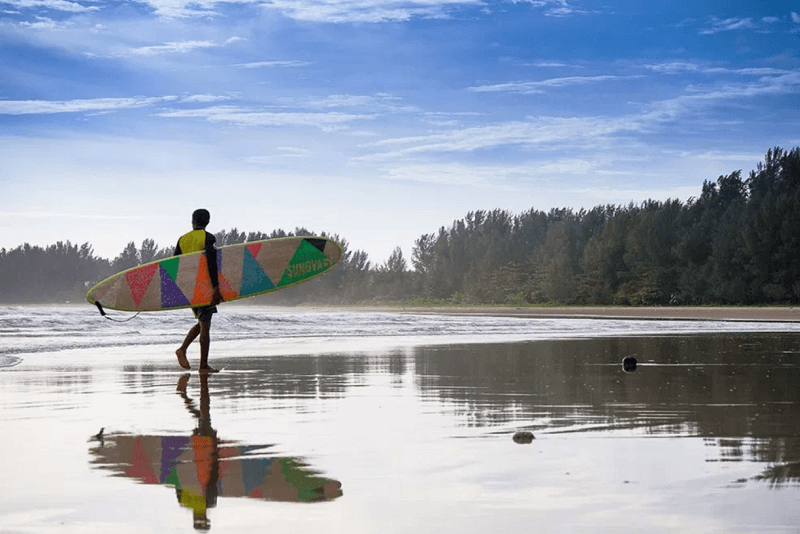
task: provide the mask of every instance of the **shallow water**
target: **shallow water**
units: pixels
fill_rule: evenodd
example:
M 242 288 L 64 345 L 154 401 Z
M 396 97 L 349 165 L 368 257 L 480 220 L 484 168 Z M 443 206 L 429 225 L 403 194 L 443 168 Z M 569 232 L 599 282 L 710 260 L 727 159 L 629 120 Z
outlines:
M 316 310 L 304 308 L 265 308 L 227 305 L 214 318 L 214 341 L 257 340 L 262 344 L 278 343 L 284 353 L 287 339 L 305 344 L 317 340 L 347 342 L 351 339 L 368 339 L 389 346 L 450 343 L 454 340 L 465 342 L 513 341 L 563 338 L 735 332 L 800 332 L 800 323 L 690 320 L 622 320 L 595 318 L 508 317 L 502 316 L 415 314 L 386 312 L 353 312 L 345 310 Z M 96 309 L 89 305 L 51 307 L 0 307 L 0 357 L 81 348 L 111 348 L 181 342 L 192 319 L 190 310 L 135 314 L 110 310 L 107 320 L 103 320 Z
M 3 356 L 17 364 L 0 370 L 1 482 L 0 532 L 190 532 L 201 525 L 217 532 L 509 532 L 797 532 L 800 521 L 800 333 L 795 325 L 677 321 L 626 321 L 420 316 L 246 310 L 220 313 L 213 332 L 212 363 L 225 369 L 205 380 L 177 369 L 171 351 L 191 322 L 181 315 L 158 322 L 154 313 L 143 323 L 108 324 L 78 308 L 18 308 L 15 320 L 2 322 Z M 632 356 L 639 360 L 635 372 L 624 372 L 621 359 Z M 532 432 L 536 439 L 521 445 L 512 438 L 520 431 Z

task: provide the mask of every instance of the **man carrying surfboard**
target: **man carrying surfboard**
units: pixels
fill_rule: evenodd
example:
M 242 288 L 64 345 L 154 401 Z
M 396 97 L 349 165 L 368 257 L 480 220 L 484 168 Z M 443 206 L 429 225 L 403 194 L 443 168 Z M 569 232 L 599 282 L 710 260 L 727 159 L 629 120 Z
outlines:
M 218 371 L 208 366 L 208 359 L 210 340 L 210 326 L 212 315 L 217 312 L 216 305 L 223 301 L 219 286 L 217 263 L 217 252 L 215 247 L 216 237 L 204 230 L 210 221 L 210 213 L 204 209 L 198 209 L 193 212 L 192 219 L 193 230 L 185 234 L 179 239 L 175 249 L 174 255 L 204 251 L 209 276 L 213 290 L 212 298 L 210 304 L 206 306 L 191 308 L 198 321 L 189 331 L 182 345 L 176 352 L 179 365 L 185 369 L 191 368 L 186 356 L 186 352 L 191 343 L 199 336 L 200 340 L 200 373 L 213 373 Z

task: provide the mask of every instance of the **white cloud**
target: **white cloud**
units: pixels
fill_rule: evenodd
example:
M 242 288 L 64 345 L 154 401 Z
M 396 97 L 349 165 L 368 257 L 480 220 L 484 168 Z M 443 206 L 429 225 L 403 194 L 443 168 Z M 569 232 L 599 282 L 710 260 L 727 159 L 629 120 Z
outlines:
M 170 18 L 193 17 L 215 15 L 214 9 L 218 4 L 231 3 L 258 5 L 264 9 L 276 11 L 287 17 L 298 20 L 331 23 L 362 22 L 405 21 L 414 18 L 446 18 L 449 10 L 469 5 L 478 7 L 484 5 L 484 0 L 302 0 L 271 0 L 265 3 L 258 0 L 234 0 L 230 1 L 216 0 L 142 0 L 154 9 L 159 16 Z
M 788 74 L 792 72 L 783 69 L 769 68 L 764 67 L 762 68 L 753 68 L 731 69 L 708 69 L 707 72 L 718 72 L 731 73 L 745 75 L 765 76 L 770 75 Z
M 3 3 L 9 4 L 19 9 L 50 9 L 50 10 L 76 13 L 99 10 L 100 8 L 94 5 L 86 5 L 76 2 L 72 2 L 65 0 L 5 0 Z
M 727 84 L 719 86 L 704 87 L 700 86 L 687 86 L 687 93 L 674 98 L 657 102 L 650 106 L 650 111 L 643 114 L 642 118 L 658 121 L 671 120 L 685 113 L 689 110 L 713 101 L 724 100 L 736 98 L 749 98 L 767 95 L 794 93 L 800 92 L 800 72 L 792 72 L 778 76 L 764 77 L 752 83 Z
M 713 16 L 710 21 L 710 26 L 700 29 L 699 32 L 702 35 L 712 35 L 721 32 L 737 30 L 754 30 L 763 33 L 770 33 L 776 30 L 774 25 L 787 21 L 785 17 L 769 16 L 764 16 L 759 19 L 745 18 L 731 18 L 721 19 Z M 790 16 L 791 21 L 796 24 L 800 24 L 800 14 L 791 11 Z M 794 33 L 797 29 L 791 29 L 788 33 Z
M 292 60 L 274 60 L 270 61 L 265 61 L 255 62 L 236 64 L 232 65 L 233 67 L 251 69 L 269 67 L 302 67 L 311 65 L 312 62 Z
M 141 3 L 148 5 L 154 9 L 155 13 L 161 17 L 170 18 L 207 17 L 217 15 L 213 10 L 218 3 L 223 3 L 216 0 L 140 0 Z M 245 0 L 235 0 L 229 3 L 243 4 L 258 3 Z
M 331 95 L 323 99 L 316 100 L 309 103 L 310 107 L 319 108 L 354 107 L 372 106 L 381 101 L 379 97 L 364 95 L 336 94 L 338 95 Z
M 743 74 L 753 76 L 766 76 L 784 74 L 791 74 L 792 71 L 788 70 L 780 69 L 774 69 L 770 67 L 753 67 L 755 68 L 743 69 L 726 69 L 725 73 L 726 72 L 731 72 L 735 74 Z
M 524 63 L 523 66 L 529 66 L 543 68 L 567 68 L 565 67 L 580 69 L 585 67 L 577 65 L 560 62 L 552 61 L 549 62 L 543 61 L 539 62 L 531 63 Z
M 169 42 L 159 45 L 153 45 L 127 49 L 126 54 L 144 56 L 149 56 L 166 53 L 185 53 L 196 49 L 211 48 L 223 45 L 210 41 L 181 41 L 179 42 Z
M 587 84 L 617 79 L 621 78 L 620 76 L 610 75 L 601 75 L 599 76 L 578 76 L 555 78 L 539 81 L 513 82 L 492 85 L 478 86 L 467 88 L 472 92 L 511 92 L 525 94 L 534 94 L 543 92 L 543 88 L 547 88 L 562 87 Z
M 642 65 L 645 69 L 664 74 L 677 74 L 685 72 L 693 72 L 711 74 L 717 73 L 762 76 L 771 75 L 786 74 L 792 72 L 787 70 L 768 67 L 745 68 L 733 69 L 721 67 L 709 67 L 700 63 L 688 61 L 672 61 L 660 63 Z
M 755 27 L 751 18 L 737 18 L 719 19 L 715 17 L 711 22 L 711 27 L 700 30 L 700 35 L 712 35 L 720 32 L 745 29 L 751 29 Z
M 275 150 L 277 152 L 269 155 L 255 156 L 251 156 L 243 158 L 245 162 L 256 165 L 270 165 L 284 162 L 287 160 L 294 160 L 303 158 L 307 158 L 312 155 L 311 151 L 305 148 L 289 147 L 276 147 Z
M 419 113 L 421 110 L 417 107 L 404 104 L 401 98 L 388 94 L 380 93 L 372 95 L 334 94 L 322 99 L 314 99 L 303 101 L 299 103 L 303 108 L 312 109 L 328 109 L 343 108 L 368 110 L 370 112 L 397 113 Z
M 185 110 L 172 110 L 159 113 L 156 115 L 166 118 L 200 118 L 212 122 L 222 122 L 240 126 L 263 127 L 297 126 L 304 127 L 313 127 L 326 131 L 344 130 L 350 122 L 374 119 L 373 115 L 348 114 L 335 112 L 319 113 L 297 112 L 273 112 L 249 109 L 233 106 L 214 106 L 208 108 Z
M 763 158 L 763 154 L 754 152 L 753 153 L 741 152 L 707 151 L 681 151 L 678 155 L 681 159 L 692 158 L 699 160 L 711 160 L 727 162 L 729 161 L 736 162 L 758 162 Z
M 68 29 L 71 25 L 69 22 L 57 22 L 49 18 L 43 17 L 38 17 L 36 22 L 23 21 L 19 22 L 19 25 L 26 28 L 37 30 L 42 30 L 51 31 Z
M 665 62 L 653 64 L 644 64 L 643 67 L 656 72 L 668 74 L 674 74 L 682 72 L 694 72 L 702 70 L 702 66 L 698 63 L 683 61 L 672 61 L 668 62 Z
M 568 3 L 567 0 L 512 0 L 513 3 L 524 3 L 531 4 L 532 6 L 546 9 L 544 15 L 558 17 L 563 17 L 575 14 L 585 14 L 587 11 L 575 8 Z
M 445 112 L 427 111 L 423 113 L 421 118 L 428 124 L 442 128 L 447 127 L 451 128 L 462 124 L 464 120 L 471 118 L 484 116 L 484 113 L 474 112 Z
M 19 101 L 10 100 L 0 101 L 0 114 L 9 115 L 47 114 L 67 113 L 97 112 L 146 107 L 157 103 L 175 100 L 177 97 L 167 96 L 161 97 L 107 98 L 80 100 L 58 101 L 33 100 Z
M 221 95 L 199 94 L 194 95 L 190 95 L 181 97 L 179 101 L 186 103 L 209 103 L 230 100 L 234 97 L 231 96 Z
M 377 148 L 390 147 L 387 152 L 363 156 L 358 160 L 365 161 L 407 157 L 422 153 L 467 152 L 502 146 L 540 147 L 557 144 L 561 147 L 578 143 L 584 148 L 589 145 L 599 143 L 608 136 L 626 131 L 642 130 L 642 117 L 533 117 L 526 120 L 468 127 L 427 135 L 383 140 L 369 145 Z
M 273 0 L 267 4 L 263 4 L 265 8 L 278 10 L 284 15 L 294 19 L 307 21 L 341 23 L 348 22 L 360 22 L 373 23 L 387 21 L 406 21 L 415 18 L 447 18 L 447 8 L 459 7 L 467 5 L 479 6 L 484 4 L 481 0 L 401 0 L 390 2 L 375 0 Z
M 486 0 L 271 0 L 264 2 L 257 0 L 141 0 L 153 8 L 159 16 L 170 18 L 178 18 L 216 15 L 215 8 L 218 4 L 231 3 L 258 5 L 263 8 L 276 11 L 287 17 L 297 20 L 334 23 L 360 22 L 373 23 L 388 21 L 406 21 L 416 18 L 449 18 L 452 10 L 458 9 L 468 6 L 486 8 Z M 516 3 L 523 2 L 545 10 L 545 15 L 560 17 L 587 12 L 573 6 L 566 0 L 511 0 Z M 65 2 L 65 0 L 17 0 L 27 2 Z
M 620 136 L 632 132 L 648 132 L 683 115 L 715 101 L 800 92 L 800 72 L 791 72 L 775 76 L 765 76 L 751 83 L 740 83 L 706 87 L 689 87 L 686 93 L 676 97 L 652 103 L 642 113 L 611 117 L 532 117 L 525 120 L 456 128 L 426 135 L 388 139 L 367 145 L 378 152 L 359 157 L 358 161 L 381 161 L 406 158 L 416 155 L 455 152 L 469 152 L 497 147 L 554 148 L 561 149 L 578 146 L 583 150 L 590 146 L 597 146 L 617 140 Z
M 800 71 L 791 71 L 784 74 L 773 76 L 764 76 L 752 83 L 732 84 L 728 84 L 718 88 L 704 89 L 700 89 L 700 98 L 709 98 L 718 99 L 738 97 L 750 97 L 768 94 L 791 93 L 797 92 L 800 87 Z M 688 97 L 695 98 L 695 94 Z
M 118 58 L 141 57 L 150 57 L 167 54 L 185 54 L 197 50 L 211 49 L 225 47 L 238 42 L 247 40 L 238 36 L 234 36 L 223 41 L 201 40 L 195 40 L 173 41 L 155 45 L 149 45 L 136 47 L 110 48 L 111 51 L 103 54 L 88 53 L 88 57 L 107 57 Z

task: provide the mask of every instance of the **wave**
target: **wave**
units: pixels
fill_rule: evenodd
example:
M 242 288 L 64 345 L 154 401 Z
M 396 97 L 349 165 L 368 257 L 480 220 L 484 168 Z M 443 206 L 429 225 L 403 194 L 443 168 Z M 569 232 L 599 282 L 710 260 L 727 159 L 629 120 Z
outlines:
M 740 332 L 785 332 L 800 331 L 800 323 L 790 323 L 610 319 L 418 314 L 397 312 L 336 311 L 289 308 L 223 307 L 211 322 L 214 341 L 260 339 L 305 338 L 388 337 L 440 338 L 449 335 L 455 343 L 470 336 L 512 336 L 516 339 L 561 339 L 595 337 Z M 71 349 L 180 343 L 195 320 L 189 310 L 142 313 L 126 323 L 104 320 L 93 307 L 88 306 L 13 307 L 0 309 L 0 335 L 3 339 L 0 356 L 6 356 Z M 109 312 L 110 317 L 119 320 L 129 319 L 133 314 L 122 312 Z
M 7 355 L 0 355 L 0 368 L 5 368 L 12 367 L 24 361 L 20 358 L 15 356 Z

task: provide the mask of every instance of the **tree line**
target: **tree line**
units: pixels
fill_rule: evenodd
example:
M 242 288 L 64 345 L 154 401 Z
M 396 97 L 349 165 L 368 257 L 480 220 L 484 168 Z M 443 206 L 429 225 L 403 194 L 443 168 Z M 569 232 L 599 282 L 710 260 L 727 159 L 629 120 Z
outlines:
M 435 232 L 418 237 L 412 247 L 410 265 L 399 246 L 382 264 L 373 264 L 363 250 L 350 250 L 348 240 L 337 235 L 329 236 L 344 246 L 340 265 L 320 279 L 256 299 L 275 304 L 400 302 L 525 304 L 532 303 L 661 305 L 708 304 L 794 304 L 800 302 L 800 148 L 787 151 L 777 147 L 767 151 L 764 161 L 744 179 L 740 170 L 703 183 L 700 195 L 686 200 L 648 200 L 638 204 L 597 206 L 589 210 L 555 209 L 546 212 L 534 209 L 516 215 L 504 210 L 474 211 Z M 113 273 L 172 254 L 172 247 L 161 248 L 150 238 L 137 245 L 131 241 L 114 260 L 96 257 L 90 244 L 57 243 L 46 247 L 23 245 L 11 250 L 0 249 L 0 299 L 4 302 L 53 302 L 82 299 L 90 286 Z M 235 228 L 216 233 L 218 246 L 295 235 L 316 235 L 307 229 L 244 233 Z
M 424 235 L 416 241 L 411 262 L 419 279 L 415 291 L 427 297 L 497 303 L 550 302 L 592 304 L 735 304 L 798 303 L 800 295 L 800 148 L 787 151 L 772 148 L 745 180 L 739 171 L 703 183 L 700 196 L 687 200 L 647 201 L 626 206 L 601 205 L 589 210 L 554 209 L 547 212 L 533 210 L 514 216 L 503 210 L 473 212 L 436 233 Z

